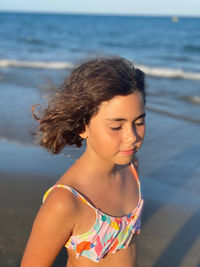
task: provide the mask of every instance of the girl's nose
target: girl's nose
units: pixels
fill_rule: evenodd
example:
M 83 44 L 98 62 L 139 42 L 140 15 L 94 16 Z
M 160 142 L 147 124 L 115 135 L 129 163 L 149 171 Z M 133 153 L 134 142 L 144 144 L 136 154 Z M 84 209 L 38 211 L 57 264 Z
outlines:
M 137 134 L 136 130 L 134 126 L 129 126 L 131 127 L 128 127 L 126 135 L 126 141 L 131 144 L 135 143 L 137 140 Z

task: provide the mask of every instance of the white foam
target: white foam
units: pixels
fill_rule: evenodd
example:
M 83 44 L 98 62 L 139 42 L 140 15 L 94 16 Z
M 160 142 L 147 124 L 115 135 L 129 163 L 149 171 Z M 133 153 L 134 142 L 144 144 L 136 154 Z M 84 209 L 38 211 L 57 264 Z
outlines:
M 26 61 L 14 60 L 10 60 L 4 59 L 6 60 L 0 60 L 0 67 L 22 67 L 31 68 L 48 69 L 73 69 L 75 65 L 71 63 L 67 62 L 53 62 L 35 61 Z
M 7 59 L 0 59 L 0 68 L 3 67 L 13 67 L 24 68 L 24 67 L 28 68 L 49 69 L 73 69 L 76 65 L 70 62 L 57 62 L 37 61 L 26 61 Z M 136 63 L 136 67 L 140 68 L 141 70 L 145 72 L 145 74 L 153 77 L 170 78 L 179 78 L 183 79 L 200 80 L 200 73 L 183 71 L 184 70 L 178 69 L 167 68 L 157 67 L 152 67 L 144 65 L 137 65 Z
M 188 96 L 188 100 L 193 103 L 200 105 L 200 96 L 194 95 L 196 96 Z
M 141 70 L 145 72 L 145 74 L 151 76 L 155 77 L 168 78 L 176 78 L 187 79 L 196 80 L 200 80 L 200 73 L 183 71 L 184 70 L 178 69 L 167 68 L 155 67 L 151 67 L 143 65 L 137 65 L 137 67 L 141 69 Z

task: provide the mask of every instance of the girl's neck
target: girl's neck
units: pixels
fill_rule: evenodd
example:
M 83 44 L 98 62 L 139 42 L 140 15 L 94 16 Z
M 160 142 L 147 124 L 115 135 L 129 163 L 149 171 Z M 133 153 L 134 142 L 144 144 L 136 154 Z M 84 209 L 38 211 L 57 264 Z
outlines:
M 93 177 L 95 177 L 95 180 L 100 179 L 102 182 L 102 180 L 106 181 L 111 180 L 109 181 L 116 179 L 118 176 L 119 178 L 119 171 L 125 167 L 126 166 L 121 166 L 97 156 L 92 155 L 87 149 L 78 161 L 78 164 L 80 164 L 82 169 L 86 172 L 87 172 L 88 176 Z

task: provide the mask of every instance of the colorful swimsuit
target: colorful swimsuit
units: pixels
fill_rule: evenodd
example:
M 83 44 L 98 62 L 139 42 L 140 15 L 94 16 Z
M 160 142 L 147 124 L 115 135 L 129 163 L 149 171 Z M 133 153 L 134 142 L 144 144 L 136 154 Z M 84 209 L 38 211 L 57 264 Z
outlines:
M 133 165 L 131 164 L 134 176 L 138 184 L 139 190 L 139 201 L 135 209 L 127 215 L 120 217 L 116 217 L 108 215 L 96 208 L 81 195 L 81 194 L 71 187 L 61 184 L 57 184 L 52 187 L 48 190 L 44 196 L 43 200 L 43 204 L 47 196 L 53 189 L 58 187 L 63 188 L 69 190 L 78 198 L 93 209 L 96 214 L 96 220 L 94 224 L 91 229 L 87 232 L 83 234 L 74 236 L 75 235 L 70 236 L 69 240 L 66 242 L 65 247 L 76 251 L 76 257 L 84 256 L 96 262 L 103 258 L 107 253 L 114 253 L 119 250 L 127 248 L 132 238 L 133 234 L 140 232 L 141 224 L 141 215 L 143 203 L 143 199 L 141 197 L 140 185 L 137 173 Z

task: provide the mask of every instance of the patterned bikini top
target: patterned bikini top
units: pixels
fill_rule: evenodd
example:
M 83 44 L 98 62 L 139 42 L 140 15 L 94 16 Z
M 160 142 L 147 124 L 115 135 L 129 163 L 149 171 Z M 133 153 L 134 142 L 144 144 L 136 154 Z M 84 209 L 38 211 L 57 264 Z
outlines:
M 94 207 L 89 201 L 73 188 L 69 186 L 61 184 L 56 184 L 49 189 L 45 194 L 43 200 L 43 204 L 47 197 L 50 192 L 55 188 L 62 188 L 66 189 L 70 191 L 78 198 L 94 210 L 96 214 L 96 220 L 94 224 L 89 231 L 83 234 L 77 235 L 72 235 L 68 240 L 65 245 L 66 248 L 76 250 L 76 259 L 80 256 L 85 256 L 93 261 L 97 262 L 101 259 L 108 253 L 114 253 L 121 249 L 127 248 L 131 240 L 133 235 L 140 233 L 141 223 L 141 215 L 143 204 L 143 200 L 141 197 L 140 185 L 137 173 L 133 165 L 131 164 L 134 176 L 138 184 L 139 192 L 139 200 L 137 205 L 134 210 L 127 215 L 120 217 L 111 216 Z

